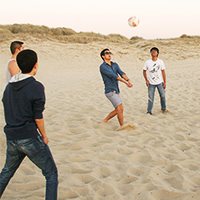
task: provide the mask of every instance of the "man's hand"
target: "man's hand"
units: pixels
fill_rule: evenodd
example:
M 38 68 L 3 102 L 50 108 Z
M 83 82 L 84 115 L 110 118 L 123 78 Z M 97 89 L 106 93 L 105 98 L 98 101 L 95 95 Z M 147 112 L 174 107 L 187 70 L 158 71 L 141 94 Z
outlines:
M 49 141 L 47 137 L 45 136 L 46 137 L 42 137 L 44 143 L 47 144 L 49 143 Z
M 127 85 L 127 87 L 131 88 L 133 85 L 130 81 L 131 80 L 125 80 L 125 79 L 120 77 L 119 75 L 117 79 L 117 80 L 121 82 L 122 82 Z
M 130 88 L 133 87 L 133 85 L 129 80 L 126 85 L 128 85 L 126 86 Z
M 41 119 L 35 119 L 36 124 L 40 133 L 45 144 L 48 144 L 48 140 L 45 129 L 44 124 L 44 119 L 43 118 Z
M 166 89 L 166 82 L 163 83 L 163 88 Z
M 149 80 L 146 80 L 146 85 L 148 88 L 150 84 Z

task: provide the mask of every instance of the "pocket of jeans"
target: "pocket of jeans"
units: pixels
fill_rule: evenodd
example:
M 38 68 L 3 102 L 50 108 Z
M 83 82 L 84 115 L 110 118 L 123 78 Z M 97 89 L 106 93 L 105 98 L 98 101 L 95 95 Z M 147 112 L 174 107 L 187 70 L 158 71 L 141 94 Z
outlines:
M 38 136 L 37 139 L 42 147 L 46 145 L 43 140 L 41 136 Z
M 35 155 L 40 152 L 42 148 L 41 147 L 40 143 L 37 138 L 30 138 L 32 139 L 27 139 L 21 142 L 20 141 L 20 146 L 23 152 L 28 156 L 30 156 L 30 157 Z
M 30 138 L 26 139 L 23 139 L 18 141 L 18 144 L 25 146 L 32 144 L 35 140 L 35 138 Z
M 11 155 L 18 155 L 18 152 L 16 150 L 17 148 L 14 142 L 10 141 L 7 141 L 7 153 L 9 153 Z

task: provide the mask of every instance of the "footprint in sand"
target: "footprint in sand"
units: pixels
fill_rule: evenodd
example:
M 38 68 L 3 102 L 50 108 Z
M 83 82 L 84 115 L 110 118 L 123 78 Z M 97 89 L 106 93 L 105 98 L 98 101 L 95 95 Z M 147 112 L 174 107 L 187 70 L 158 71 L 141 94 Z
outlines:
M 183 187 L 183 183 L 184 179 L 181 175 L 175 175 L 174 177 L 168 178 L 164 180 L 174 189 L 180 189 L 180 191 Z
M 112 186 L 108 184 L 102 184 L 102 185 L 98 191 L 97 190 L 97 194 L 101 196 L 107 198 L 105 197 L 110 196 L 114 194 L 115 194 L 115 192 Z
M 111 170 L 110 169 L 106 167 L 102 167 L 100 170 L 100 176 L 104 178 L 106 178 L 110 176 L 111 174 Z
M 152 157 L 149 152 L 144 150 L 143 152 L 139 152 L 136 154 L 132 154 L 128 157 L 130 157 L 130 161 L 132 161 L 134 163 L 141 163 L 145 164 L 145 163 L 147 164 L 152 162 Z
M 72 144 L 68 146 L 68 150 L 70 150 L 77 151 L 82 149 L 82 144 L 80 143 L 74 143 L 76 144 Z
M 77 187 L 72 187 L 71 190 L 75 192 L 77 194 L 82 197 L 85 196 L 86 196 L 90 193 L 89 192 L 88 186 L 75 186 Z
M 69 190 L 63 189 L 62 192 L 61 198 L 64 199 L 74 199 L 79 197 L 79 196 L 76 192 Z
M 180 192 L 176 192 L 163 189 L 159 189 L 161 190 L 156 190 L 151 192 L 152 197 L 157 200 L 158 199 L 167 200 L 182 199 L 183 199 L 183 198 L 185 194 L 184 194 Z
M 36 173 L 36 171 L 32 168 L 29 167 L 25 165 L 24 164 L 21 168 L 22 173 L 26 175 L 35 175 Z
M 192 182 L 196 185 L 200 186 L 200 177 L 193 177 L 192 180 Z
M 166 171 L 169 173 L 171 173 L 179 171 L 181 168 L 177 165 L 176 165 L 170 164 L 172 165 L 166 166 Z
M 136 181 L 138 178 L 134 176 L 127 175 L 121 179 L 120 182 L 120 183 L 125 184 L 129 184 Z
M 144 172 L 144 170 L 142 170 L 142 169 L 138 167 L 139 168 L 136 168 L 132 167 L 134 168 L 129 168 L 127 172 L 130 174 L 137 176 L 141 176 Z
M 80 175 L 79 178 L 81 181 L 82 182 L 86 184 L 90 183 L 95 180 L 96 180 L 93 176 L 85 174 L 84 175 Z
M 70 158 L 69 156 L 68 160 L 71 162 L 79 162 L 77 163 L 84 162 L 88 162 L 91 160 L 89 158 L 85 158 L 80 156 L 74 156 Z
M 133 193 L 134 187 L 134 186 L 130 184 L 119 184 L 118 187 L 119 191 L 121 195 L 125 196 L 131 193 L 132 191 Z
M 92 170 L 83 169 L 77 168 L 72 168 L 71 171 L 71 173 L 76 174 L 87 174 L 92 172 Z
M 191 164 L 189 163 L 185 165 L 186 168 L 192 171 L 198 171 L 200 169 L 198 164 Z
M 189 146 L 185 144 L 182 144 L 177 148 L 183 151 L 189 150 L 193 147 L 191 146 Z
M 179 134 L 175 134 L 177 135 L 174 135 L 174 138 L 179 141 L 184 141 L 185 139 L 185 137 Z
M 125 148 L 118 148 L 118 150 L 117 150 L 120 154 L 125 155 L 129 155 L 133 153 L 133 151 L 131 149 L 127 148 L 123 147 Z

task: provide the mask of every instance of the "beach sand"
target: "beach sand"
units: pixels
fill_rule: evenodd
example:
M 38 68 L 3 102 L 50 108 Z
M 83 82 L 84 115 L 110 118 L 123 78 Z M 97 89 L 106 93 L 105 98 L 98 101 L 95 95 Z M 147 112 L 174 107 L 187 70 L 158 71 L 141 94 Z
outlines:
M 121 44 L 97 42 L 86 44 L 66 44 L 48 41 L 41 42 L 31 41 L 26 41 L 26 47 L 38 51 L 40 67 L 37 77 L 45 86 L 47 99 L 45 115 L 47 132 L 50 141 L 49 145 L 51 149 L 59 171 L 59 200 L 73 199 L 78 200 L 200 200 L 200 88 L 200 44 L 192 44 L 171 40 L 165 42 L 153 41 L 141 41 L 136 44 Z M 102 62 L 98 53 L 105 47 L 109 47 L 114 55 L 113 59 L 117 61 L 133 82 L 134 87 L 130 89 L 120 83 L 121 95 L 125 109 L 125 123 L 133 124 L 135 128 L 129 128 L 117 132 L 118 123 L 116 118 L 106 124 L 102 123 L 102 119 L 113 109 L 111 104 L 104 95 L 104 86 L 99 71 L 99 66 Z M 147 89 L 143 80 L 142 71 L 144 61 L 149 58 L 149 48 L 154 45 L 158 46 L 161 52 L 160 57 L 166 63 L 167 71 L 167 87 L 166 92 L 168 108 L 170 112 L 165 114 L 161 113 L 158 93 L 156 93 L 153 116 L 146 115 L 147 97 Z M 44 200 L 45 181 L 40 171 L 26 158 L 8 186 L 1 200 Z M 0 141 L 0 169 L 4 165 L 6 145 L 3 131 L 4 121 L 2 104 L 0 107 L 0 128 L 1 132 Z M 0 65 L 0 76 L 4 77 L 4 70 L 9 58 L 9 42 L 5 42 L 1 44 Z M 3 89 L 4 79 L 0 78 L 1 92 Z

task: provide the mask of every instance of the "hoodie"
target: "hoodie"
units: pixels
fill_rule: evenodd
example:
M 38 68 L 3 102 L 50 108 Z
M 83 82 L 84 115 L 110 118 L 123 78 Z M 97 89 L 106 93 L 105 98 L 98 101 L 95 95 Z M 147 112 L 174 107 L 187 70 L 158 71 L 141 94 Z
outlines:
M 2 102 L 3 102 L 6 125 L 4 128 L 4 131 L 8 140 L 16 140 L 32 138 L 37 137 L 39 134 L 35 120 L 36 119 L 43 119 L 43 114 L 45 102 L 45 98 L 44 87 L 41 83 L 35 80 L 35 78 L 29 75 L 23 74 L 20 73 L 12 77 L 4 92 Z

